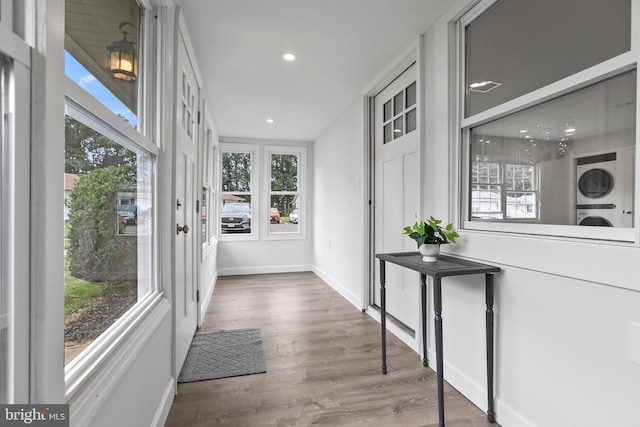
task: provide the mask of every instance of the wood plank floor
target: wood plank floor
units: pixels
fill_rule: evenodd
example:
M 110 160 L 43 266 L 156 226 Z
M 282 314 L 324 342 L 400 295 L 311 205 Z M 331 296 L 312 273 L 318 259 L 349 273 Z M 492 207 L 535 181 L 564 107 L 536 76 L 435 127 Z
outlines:
M 388 375 L 381 375 L 380 327 L 377 322 L 351 305 L 312 272 L 222 277 L 217 282 L 201 331 L 260 327 L 268 373 L 180 384 L 165 427 L 244 426 L 256 427 L 277 426 L 437 426 L 436 376 L 433 370 L 422 366 L 418 355 L 392 335 L 388 333 Z M 486 422 L 486 415 L 450 386 L 445 385 L 445 414 L 448 427 L 499 426 Z

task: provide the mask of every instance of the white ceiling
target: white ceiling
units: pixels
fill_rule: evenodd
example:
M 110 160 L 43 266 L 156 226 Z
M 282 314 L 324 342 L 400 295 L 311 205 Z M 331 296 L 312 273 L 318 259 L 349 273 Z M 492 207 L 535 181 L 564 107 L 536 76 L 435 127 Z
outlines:
M 314 141 L 350 105 L 360 99 L 367 86 L 441 16 L 450 5 L 449 0 L 178 0 L 182 8 L 211 115 L 219 136 Z M 290 64 L 281 58 L 284 52 L 294 52 L 298 59 Z M 275 123 L 267 125 L 266 118 L 273 118 Z

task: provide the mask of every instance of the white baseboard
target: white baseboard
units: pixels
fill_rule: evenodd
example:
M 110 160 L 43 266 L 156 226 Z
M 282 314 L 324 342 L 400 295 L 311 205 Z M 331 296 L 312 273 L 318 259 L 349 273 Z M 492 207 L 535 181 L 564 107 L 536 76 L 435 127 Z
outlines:
M 486 383 L 480 384 L 474 381 L 454 366 L 445 361 L 444 366 L 444 379 L 452 386 L 479 408 L 486 413 L 488 406 Z M 494 397 L 494 409 L 497 423 L 504 426 L 523 427 L 535 427 L 537 426 L 526 419 L 526 418 L 510 407 L 499 397 Z M 429 364 L 432 369 L 436 370 L 436 356 L 434 351 L 428 349 Z M 494 391 L 497 385 L 494 382 Z
M 408 331 L 400 327 L 393 322 L 388 320 L 386 323 L 387 332 L 392 334 L 399 339 L 410 348 L 415 351 L 419 360 L 420 360 L 421 356 L 420 339 L 418 335 L 420 331 L 415 331 L 415 336 L 411 335 Z M 370 307 L 367 310 L 367 314 L 374 319 L 380 324 L 381 318 L 380 311 L 374 308 Z
M 219 273 L 216 271 L 212 279 L 209 287 L 207 292 L 204 292 L 204 299 L 199 303 L 199 307 L 200 311 L 198 321 L 198 327 L 200 327 L 205 316 L 207 309 L 208 309 Z
M 312 271 L 311 265 L 281 265 L 277 266 L 264 266 L 250 267 L 228 268 L 218 268 L 218 276 L 242 275 L 257 274 L 286 273 L 291 272 L 297 272 Z
M 312 271 L 343 297 L 353 305 L 361 311 L 361 297 L 353 293 L 330 276 L 321 270 L 316 267 L 313 267 Z
M 153 420 L 151 424 L 152 427 L 163 427 L 166 422 L 167 418 L 175 396 L 176 392 L 176 381 L 174 377 L 171 377 L 170 381 L 165 388 L 160 404 L 159 404 L 155 415 Z

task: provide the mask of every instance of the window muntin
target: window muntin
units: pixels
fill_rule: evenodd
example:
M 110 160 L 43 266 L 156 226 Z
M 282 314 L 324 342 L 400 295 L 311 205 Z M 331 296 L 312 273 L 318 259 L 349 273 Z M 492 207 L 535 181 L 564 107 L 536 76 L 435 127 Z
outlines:
M 582 207 L 599 210 L 590 213 L 616 218 L 611 221 L 614 227 L 633 228 L 633 202 L 635 189 L 632 164 L 624 165 L 622 159 L 634 157 L 636 136 L 636 71 L 632 70 L 521 111 L 478 126 L 472 126 L 469 131 L 469 160 L 470 203 L 468 220 L 497 222 L 517 220 L 555 225 L 578 225 Z M 582 200 L 576 185 L 580 159 L 613 153 L 617 161 L 605 163 L 605 167 L 612 167 L 616 183 L 615 199 L 588 201 Z M 490 201 L 492 209 L 484 209 Z
M 65 0 L 65 74 L 101 102 L 115 114 L 123 118 L 133 127 L 137 126 L 139 112 L 139 91 L 142 71 L 139 65 L 142 13 L 136 0 L 117 0 L 106 2 L 95 0 Z M 112 53 L 109 48 L 125 40 L 133 50 L 132 72 L 137 78 L 125 80 L 116 77 L 111 70 L 111 61 Z
M 234 235 L 239 233 L 248 234 L 253 234 L 255 227 L 253 215 L 254 210 L 253 201 L 253 189 L 254 151 L 229 151 L 221 150 L 221 188 L 220 197 L 221 201 L 220 220 L 220 230 L 223 235 Z
M 69 364 L 75 357 L 112 326 L 123 314 L 154 289 L 153 250 L 153 229 L 154 159 L 152 155 L 128 142 L 124 146 L 116 133 L 107 136 L 72 116 L 65 116 L 65 123 L 65 364 Z
M 383 104 L 383 143 L 388 143 L 405 135 L 417 129 L 417 115 L 416 104 L 417 100 L 416 83 L 415 81 L 404 89 L 393 96 L 393 97 Z
M 527 220 L 532 221 L 537 219 L 537 192 L 536 169 L 535 165 L 503 163 L 491 163 L 476 157 L 476 161 L 472 162 L 471 171 L 471 217 L 478 220 L 493 220 L 497 219 L 518 220 Z
M 465 43 L 465 117 L 469 117 L 593 66 L 630 50 L 631 40 L 631 0 L 597 0 L 586 2 L 579 0 L 541 0 L 534 2 L 526 0 L 511 0 L 497 2 L 465 27 L 464 39 Z
M 281 153 L 270 153 L 270 191 L 269 195 L 270 219 L 270 233 L 297 233 L 299 230 L 299 222 L 291 222 L 289 216 L 292 211 L 300 208 L 300 189 L 299 185 L 300 179 L 300 168 L 301 164 L 299 154 Z

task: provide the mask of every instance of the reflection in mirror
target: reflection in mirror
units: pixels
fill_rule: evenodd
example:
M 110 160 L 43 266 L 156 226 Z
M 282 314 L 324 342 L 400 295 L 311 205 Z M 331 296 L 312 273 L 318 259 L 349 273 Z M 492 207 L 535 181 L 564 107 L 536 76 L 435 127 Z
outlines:
M 636 96 L 636 71 L 633 70 L 536 106 L 471 129 L 470 136 L 470 219 L 476 221 L 505 221 L 563 225 L 585 225 L 633 228 Z

